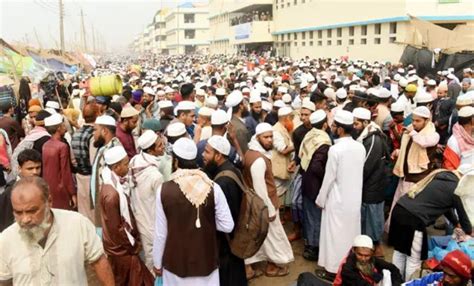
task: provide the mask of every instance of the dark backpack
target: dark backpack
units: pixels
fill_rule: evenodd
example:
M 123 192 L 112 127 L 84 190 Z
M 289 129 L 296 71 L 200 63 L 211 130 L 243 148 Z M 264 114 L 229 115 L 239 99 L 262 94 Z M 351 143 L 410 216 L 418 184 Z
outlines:
M 215 180 L 221 177 L 228 177 L 234 181 L 239 186 L 243 193 L 238 220 L 235 224 L 234 231 L 234 235 L 232 239 L 228 238 L 230 248 L 233 254 L 240 258 L 245 259 L 253 256 L 260 248 L 267 236 L 269 224 L 269 215 L 268 208 L 260 197 L 256 193 L 253 189 L 246 187 L 233 171 L 222 171 L 216 176 Z

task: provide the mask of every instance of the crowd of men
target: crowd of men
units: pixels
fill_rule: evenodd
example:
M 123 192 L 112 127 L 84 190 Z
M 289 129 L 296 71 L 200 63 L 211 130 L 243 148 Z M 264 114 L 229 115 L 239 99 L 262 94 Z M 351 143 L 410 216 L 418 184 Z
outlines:
M 128 61 L 111 60 L 94 70 L 92 75 L 119 74 L 123 81 L 123 93 L 107 96 L 92 96 L 86 78 L 71 77 L 60 83 L 71 87 L 69 97 L 48 97 L 33 82 L 27 117 L 20 121 L 15 119 L 13 105 L 2 106 L 0 124 L 0 163 L 3 170 L 0 199 L 0 284 L 37 285 L 43 284 L 80 285 L 87 283 L 84 263 L 90 264 L 103 285 L 151 285 L 160 276 L 164 285 L 247 285 L 248 281 L 263 274 L 269 277 L 287 276 L 294 258 L 291 242 L 304 239 L 304 258 L 319 264 L 318 277 L 338 285 L 375 285 L 388 279 L 396 286 L 412 278 L 428 255 L 428 227 L 441 217 L 446 219 L 447 229 L 468 240 L 473 235 L 474 207 L 474 72 L 468 68 L 461 71 L 462 80 L 451 69 L 421 78 L 414 67 L 385 63 L 326 59 L 293 61 L 287 58 L 255 58 L 164 57 L 152 62 L 137 59 L 141 67 L 130 68 Z M 243 257 L 235 251 L 233 243 L 249 192 L 253 192 L 265 205 L 265 212 L 248 217 L 248 222 L 257 217 L 269 223 L 266 235 L 254 254 Z M 446 256 L 441 265 L 440 285 L 468 285 L 472 274 L 472 262 L 465 253 L 458 251 Z M 392 263 L 384 260 L 384 244 L 394 248 Z M 284 229 L 285 223 L 292 228 L 288 234 Z
M 231 26 L 240 25 L 238 24 L 248 23 L 256 21 L 270 21 L 272 20 L 272 16 L 270 11 L 262 11 L 254 10 L 256 11 L 245 13 L 243 14 L 238 16 L 231 19 Z

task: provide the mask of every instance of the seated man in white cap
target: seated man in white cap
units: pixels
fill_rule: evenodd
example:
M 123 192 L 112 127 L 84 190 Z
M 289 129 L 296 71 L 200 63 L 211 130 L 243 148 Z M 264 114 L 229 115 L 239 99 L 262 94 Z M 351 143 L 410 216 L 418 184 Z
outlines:
M 354 121 L 352 113 L 345 110 L 338 110 L 335 115 L 332 130 L 333 135 L 336 139 L 334 145 L 330 147 L 323 182 L 315 202 L 322 210 L 320 244 L 318 264 L 326 270 L 318 272 L 318 276 L 329 280 L 334 279 L 340 262 L 345 256 L 352 243 L 352 238 L 361 233 L 361 212 L 363 177 L 363 169 L 366 153 L 362 144 L 351 138 Z
M 106 165 L 102 171 L 103 184 L 101 188 L 100 197 L 100 201 L 101 217 L 103 230 L 102 234 L 104 249 L 111 264 L 115 279 L 116 285 L 153 285 L 154 281 L 153 276 L 141 259 L 139 255 L 141 248 L 141 241 L 134 215 L 131 210 L 129 202 L 130 192 L 128 187 L 125 183 L 129 167 L 129 160 L 125 150 L 122 146 L 117 146 L 109 149 L 104 153 L 104 157 Z
M 319 252 L 319 244 L 321 225 L 321 209 L 316 206 L 314 202 L 319 192 L 324 177 L 328 154 L 329 149 L 332 144 L 331 140 L 328 134 L 329 128 L 327 121 L 327 116 L 325 111 L 320 109 L 312 113 L 309 118 L 312 128 L 310 131 L 308 131 L 302 141 L 298 156 L 300 159 L 300 172 L 302 176 L 302 181 L 301 186 L 302 190 L 303 210 L 303 225 L 305 242 L 305 246 L 303 254 L 304 258 L 311 261 L 317 261 Z
M 135 145 L 135 141 L 132 132 L 137 127 L 138 121 L 138 117 L 139 113 L 134 107 L 130 105 L 126 105 L 122 110 L 120 116 L 120 121 L 117 126 L 116 133 L 117 138 L 119 139 L 122 145 L 127 152 L 129 159 L 130 159 L 137 154 L 136 146 Z
M 49 185 L 52 199 L 52 207 L 69 210 L 74 210 L 77 206 L 77 200 L 76 191 L 73 180 L 73 176 L 71 168 L 70 149 L 64 138 L 65 133 L 67 132 L 64 123 L 63 115 L 57 113 L 45 118 L 45 128 L 52 137 L 43 145 L 42 160 L 42 175 L 43 177 Z
M 173 144 L 173 173 L 170 181 L 165 183 L 156 191 L 156 218 L 153 249 L 153 256 L 155 272 L 158 276 L 163 276 L 163 285 L 198 286 L 219 285 L 219 277 L 217 243 L 216 231 L 230 233 L 234 227 L 234 223 L 224 195 L 219 185 L 212 182 L 205 173 L 199 170 L 196 161 L 197 149 L 195 144 L 190 138 L 181 138 Z
M 231 93 L 227 98 L 225 103 L 227 107 L 231 110 L 232 117 L 231 118 L 231 123 L 236 133 L 238 142 L 243 154 L 248 150 L 248 143 L 251 137 L 249 132 L 245 124 L 244 118 L 249 114 L 247 103 L 243 96 L 241 92 L 236 90 Z
M 153 260 L 152 256 L 153 236 L 155 217 L 155 197 L 156 191 L 165 180 L 164 176 L 165 174 L 168 180 L 171 173 L 171 162 L 164 162 L 164 158 L 170 160 L 171 158 L 165 156 L 164 148 L 165 148 L 163 140 L 153 131 L 147 129 L 139 138 L 137 142 L 140 152 L 130 160 L 131 192 L 130 199 L 143 245 L 145 263 L 149 270 L 153 272 Z M 165 167 L 169 164 L 169 169 Z M 169 170 L 163 170 L 164 167 Z
M 374 249 L 372 239 L 366 235 L 359 235 L 354 238 L 351 250 L 349 254 L 340 265 L 339 270 L 333 285 L 338 286 L 351 285 L 376 285 L 383 281 L 391 281 L 391 285 L 398 286 L 403 282 L 400 272 L 396 266 L 374 255 Z M 386 275 L 390 275 L 387 280 Z
M 372 116 L 370 110 L 360 107 L 353 109 L 354 123 L 354 134 L 357 141 L 363 144 L 366 152 L 366 156 L 363 175 L 364 174 L 361 215 L 361 219 L 362 234 L 368 235 L 374 242 L 375 246 L 375 255 L 378 257 L 383 257 L 382 239 L 384 224 L 384 212 L 385 190 L 389 182 L 389 178 L 386 174 L 390 171 L 388 166 L 389 158 L 389 150 L 386 143 L 387 139 L 379 126 L 375 122 L 371 121 Z
M 272 164 L 271 160 L 273 145 L 273 129 L 271 125 L 267 123 L 260 123 L 256 128 L 256 133 L 252 138 L 249 144 L 249 149 L 246 153 L 244 159 L 244 166 L 243 173 L 246 184 L 254 189 L 259 197 L 263 199 L 269 210 L 270 222 L 267 237 L 258 252 L 253 256 L 245 260 L 247 277 L 252 278 L 256 276 L 256 272 L 252 269 L 251 264 L 263 261 L 268 261 L 265 273 L 268 277 L 285 276 L 289 274 L 289 268 L 288 264 L 294 260 L 293 252 L 279 217 L 279 205 L 276 185 L 272 170 Z
M 242 176 L 241 172 L 229 161 L 228 157 L 230 153 L 231 147 L 230 143 L 225 137 L 217 135 L 213 135 L 208 141 L 203 153 L 204 166 L 204 170 L 222 189 L 231 212 L 233 220 L 237 223 L 239 220 L 243 191 L 240 186 L 243 185 Z M 220 263 L 219 268 L 220 286 L 229 286 L 233 285 L 240 286 L 245 286 L 247 283 L 244 260 L 238 257 L 232 253 L 229 243 L 224 233 L 218 232 L 219 252 Z M 230 232 L 230 237 L 233 237 L 234 233 Z

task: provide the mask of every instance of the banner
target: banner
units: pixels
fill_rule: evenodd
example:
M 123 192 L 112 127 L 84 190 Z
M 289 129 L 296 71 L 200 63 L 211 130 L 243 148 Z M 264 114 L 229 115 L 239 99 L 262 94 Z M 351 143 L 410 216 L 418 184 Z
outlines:
M 240 24 L 235 26 L 235 39 L 238 40 L 246 39 L 250 37 L 251 29 L 251 23 L 243 23 L 245 24 Z

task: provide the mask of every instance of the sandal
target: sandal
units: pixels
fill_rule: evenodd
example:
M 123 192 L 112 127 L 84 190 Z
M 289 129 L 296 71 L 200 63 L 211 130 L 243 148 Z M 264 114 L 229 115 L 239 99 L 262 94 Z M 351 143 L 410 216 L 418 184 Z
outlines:
M 278 267 L 278 270 L 275 272 L 265 272 L 265 276 L 270 277 L 280 277 L 287 276 L 289 273 L 289 267 L 287 266 L 283 267 Z
M 316 270 L 315 272 L 317 277 L 324 280 L 332 282 L 335 280 L 336 276 L 337 275 L 332 273 L 325 271 L 327 270 Z
M 259 277 L 263 275 L 263 271 L 259 269 L 255 270 L 253 270 L 252 274 L 248 276 L 246 276 L 246 279 L 249 281 Z

